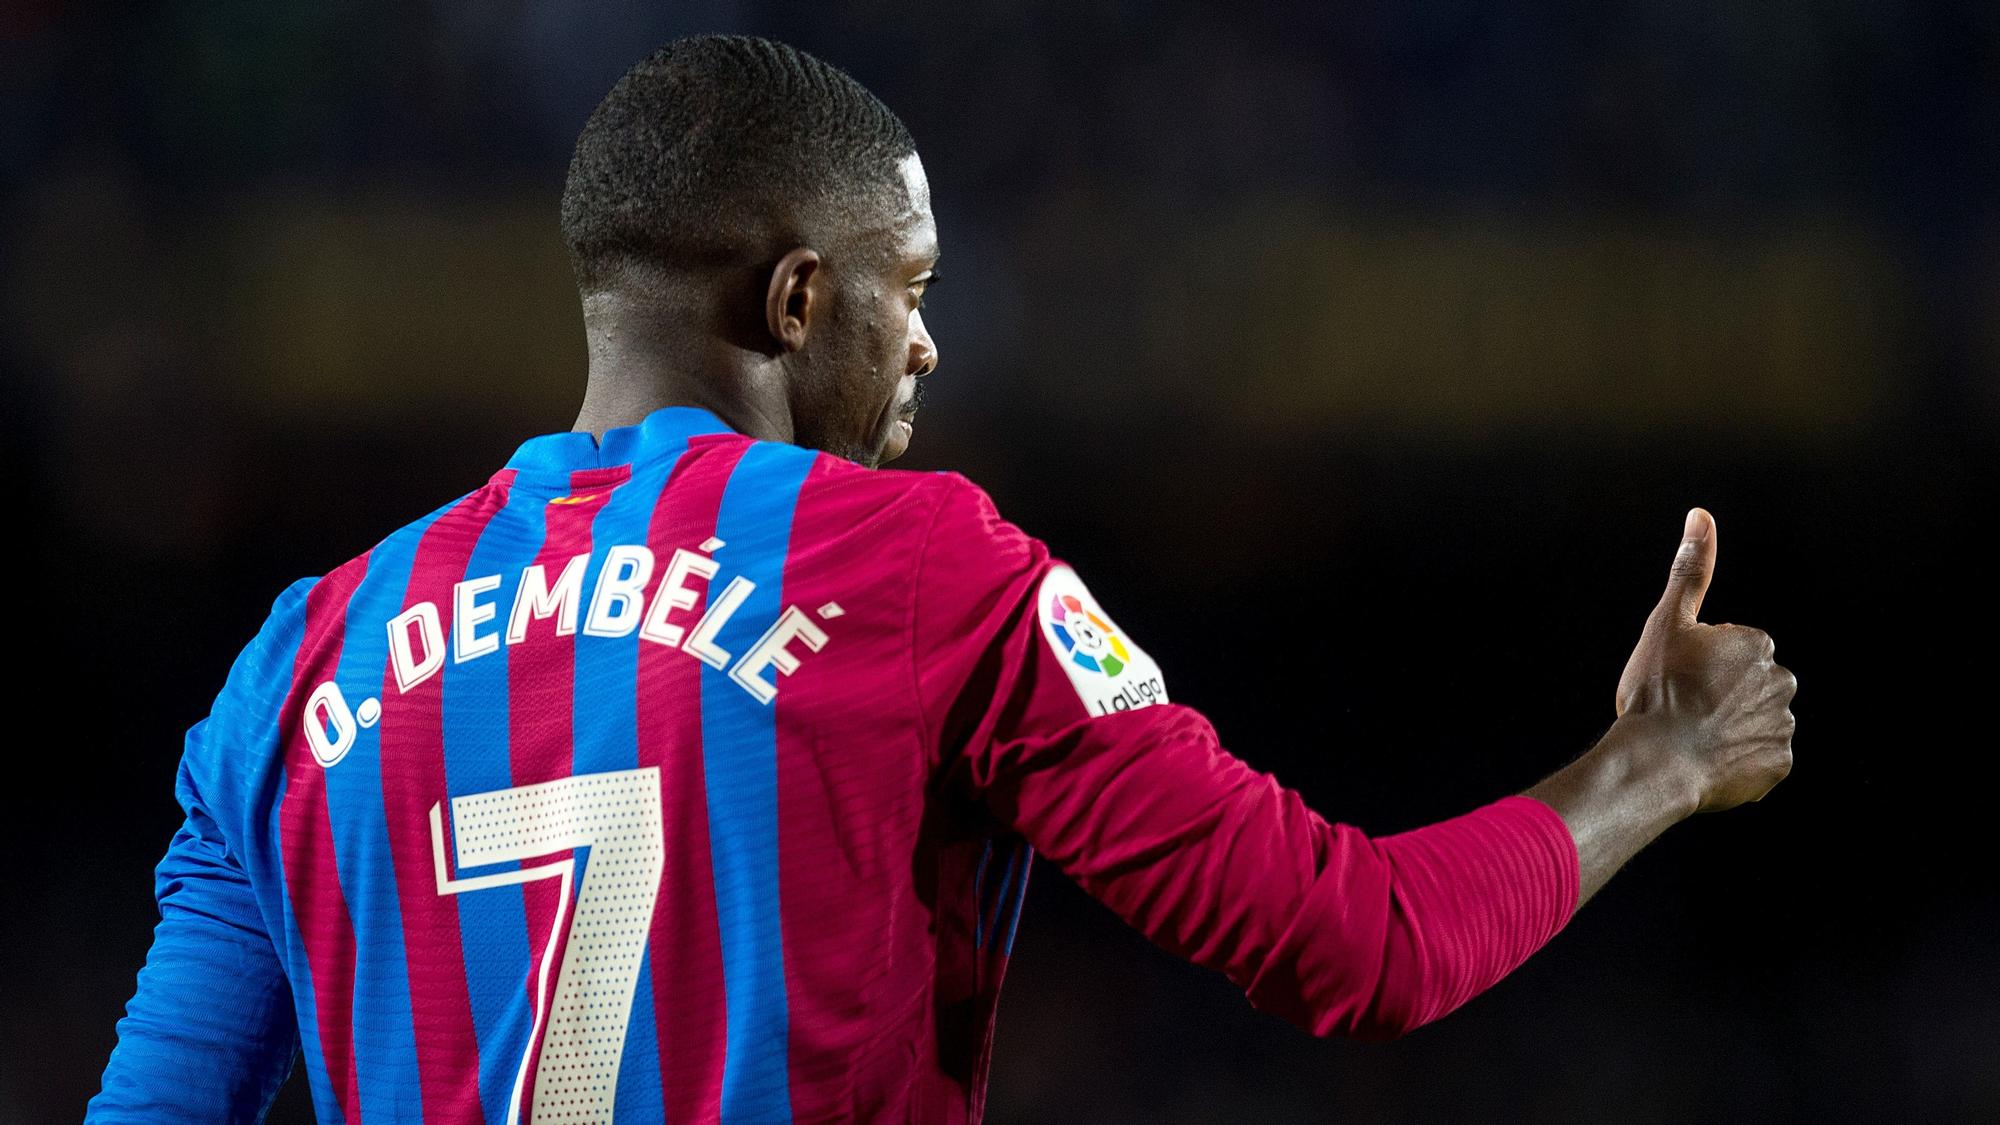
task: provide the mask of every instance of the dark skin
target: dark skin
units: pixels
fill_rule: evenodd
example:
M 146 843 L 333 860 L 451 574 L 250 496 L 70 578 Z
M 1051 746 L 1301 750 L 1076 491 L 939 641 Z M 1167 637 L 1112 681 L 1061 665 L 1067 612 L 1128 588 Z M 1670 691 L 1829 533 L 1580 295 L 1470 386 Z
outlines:
M 1715 522 L 1699 507 L 1689 513 L 1666 588 L 1621 676 L 1615 701 L 1618 718 L 1602 739 L 1585 755 L 1527 792 L 1559 812 L 1576 841 L 1581 865 L 1581 902 L 1592 896 L 1630 858 L 1669 827 L 1694 813 L 1719 811 L 1759 800 L 1791 771 L 1794 722 L 1789 706 L 1798 685 L 1792 673 L 1775 663 L 1773 639 L 1760 630 L 1737 625 L 1700 623 L 1697 617 L 1717 560 Z
M 913 155 L 898 169 L 903 188 L 849 228 L 777 253 L 766 265 L 679 278 L 672 284 L 608 288 L 584 296 L 590 368 L 585 400 L 574 429 L 601 437 L 607 429 L 636 424 L 654 410 L 671 405 L 703 406 L 743 435 L 823 450 L 873 468 L 903 454 L 911 438 L 919 380 L 934 369 L 939 355 L 919 313 L 939 257 L 936 229 L 921 165 Z M 1697 508 L 1690 513 L 1666 589 L 1618 683 L 1615 723 L 1590 751 L 1527 792 L 1558 812 L 1578 845 L 1582 905 L 1636 853 L 1674 824 L 1698 812 L 1717 811 L 1759 799 L 1791 770 L 1795 677 L 1773 661 L 1772 639 L 1758 629 L 1696 620 L 1717 558 L 1714 520 Z
M 915 155 L 897 168 L 901 188 L 855 208 L 856 216 L 821 232 L 810 243 L 791 246 L 750 268 L 726 268 L 674 278 L 670 283 L 607 288 L 583 297 L 589 368 L 585 400 L 573 429 L 600 437 L 609 429 L 637 423 L 654 410 L 669 405 L 701 405 L 747 436 L 816 448 L 874 468 L 903 454 L 912 436 L 920 379 L 934 370 L 939 356 L 920 314 L 925 292 L 935 280 L 939 250 L 928 185 Z

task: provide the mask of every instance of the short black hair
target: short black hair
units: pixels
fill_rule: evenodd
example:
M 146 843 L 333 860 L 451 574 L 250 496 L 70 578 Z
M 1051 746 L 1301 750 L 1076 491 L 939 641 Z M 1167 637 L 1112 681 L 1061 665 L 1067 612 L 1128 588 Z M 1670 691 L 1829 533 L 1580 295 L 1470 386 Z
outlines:
M 776 239 L 810 239 L 899 183 L 897 165 L 916 150 L 906 127 L 888 107 L 848 74 L 804 51 L 759 37 L 708 35 L 673 40 L 630 69 L 598 105 L 583 128 L 567 176 L 561 207 L 562 228 L 579 284 L 586 293 L 607 287 L 633 265 L 684 269 L 732 261 L 745 253 L 789 250 L 762 245 Z

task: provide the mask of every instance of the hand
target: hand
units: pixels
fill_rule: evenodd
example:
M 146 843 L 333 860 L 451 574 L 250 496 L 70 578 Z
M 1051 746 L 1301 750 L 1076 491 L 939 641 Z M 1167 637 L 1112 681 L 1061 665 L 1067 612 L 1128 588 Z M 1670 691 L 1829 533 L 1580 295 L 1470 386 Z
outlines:
M 1796 691 L 1796 677 L 1773 661 L 1774 643 L 1765 632 L 1744 626 L 1700 623 L 1697 616 L 1714 568 L 1717 548 L 1714 521 L 1704 509 L 1690 510 L 1665 592 L 1649 619 L 1619 681 L 1616 703 L 1619 719 L 1607 741 L 1623 735 L 1667 758 L 1661 764 L 1693 785 L 1696 811 L 1717 811 L 1760 799 L 1790 772 L 1795 721 L 1788 707 Z

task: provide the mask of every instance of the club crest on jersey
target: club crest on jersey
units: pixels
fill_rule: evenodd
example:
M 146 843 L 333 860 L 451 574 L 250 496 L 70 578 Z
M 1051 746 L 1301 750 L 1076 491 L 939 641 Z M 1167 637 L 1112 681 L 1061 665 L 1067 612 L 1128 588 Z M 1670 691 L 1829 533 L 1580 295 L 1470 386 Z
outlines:
M 1168 701 L 1158 666 L 1136 644 L 1126 639 L 1094 600 L 1075 573 L 1067 566 L 1056 566 L 1043 579 L 1037 597 L 1043 634 L 1086 707 L 1094 714 L 1108 714 Z

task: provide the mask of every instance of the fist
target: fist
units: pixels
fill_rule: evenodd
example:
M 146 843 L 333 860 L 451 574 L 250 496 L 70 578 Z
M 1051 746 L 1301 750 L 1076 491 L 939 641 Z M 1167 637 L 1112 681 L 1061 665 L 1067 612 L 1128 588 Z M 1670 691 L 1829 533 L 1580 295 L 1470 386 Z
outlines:
M 1745 626 L 1700 623 L 1698 616 L 1716 561 L 1715 523 L 1706 510 L 1690 510 L 1664 595 L 1649 618 L 1619 682 L 1616 703 L 1619 726 L 1630 728 L 1671 760 L 1665 763 L 1695 786 L 1698 811 L 1716 811 L 1759 799 L 1791 771 L 1794 718 L 1788 707 L 1798 686 L 1792 673 L 1774 662 L 1774 642 L 1768 634 Z

